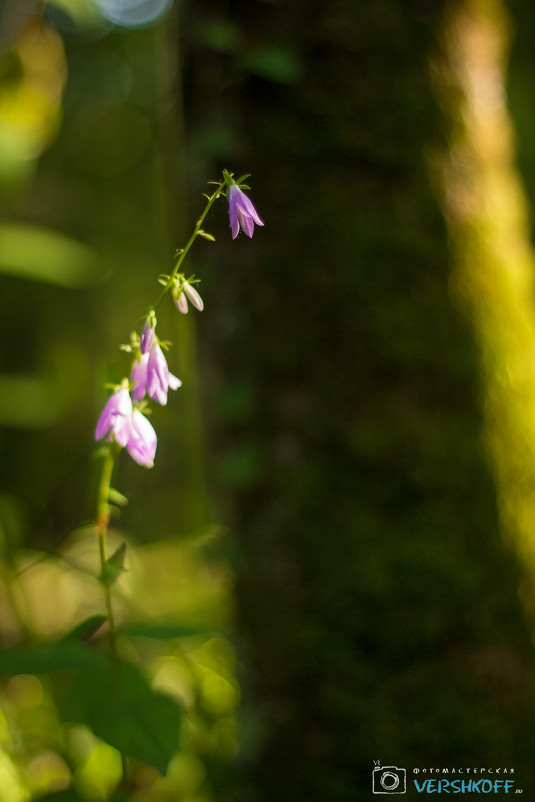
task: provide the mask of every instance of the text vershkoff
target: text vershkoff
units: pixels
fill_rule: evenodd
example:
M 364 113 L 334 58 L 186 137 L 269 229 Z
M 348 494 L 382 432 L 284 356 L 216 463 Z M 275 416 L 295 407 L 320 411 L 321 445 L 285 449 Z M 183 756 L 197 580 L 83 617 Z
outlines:
M 381 766 L 380 760 L 373 760 L 374 766 L 372 770 L 372 793 L 377 794 L 405 794 L 407 790 L 407 774 L 410 789 L 412 786 L 417 793 L 436 793 L 449 794 L 468 793 L 489 794 L 508 793 L 522 794 L 524 789 L 516 787 L 516 780 L 509 777 L 515 773 L 514 768 L 498 767 L 415 767 L 409 770 L 392 765 Z

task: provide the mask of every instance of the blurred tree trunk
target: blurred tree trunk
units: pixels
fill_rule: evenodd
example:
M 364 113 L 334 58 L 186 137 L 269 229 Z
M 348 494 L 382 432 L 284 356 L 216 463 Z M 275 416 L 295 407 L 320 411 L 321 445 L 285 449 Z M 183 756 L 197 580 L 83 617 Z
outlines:
M 452 293 L 446 224 L 429 184 L 427 156 L 444 143 L 454 120 L 440 112 L 430 76 L 429 57 L 445 28 L 444 3 L 396 0 L 351 4 L 342 0 L 269 4 L 230 1 L 224 25 L 214 3 L 205 0 L 190 21 L 190 67 L 186 72 L 194 155 L 238 171 L 252 171 L 253 196 L 267 225 L 250 242 L 239 239 L 228 253 L 225 281 L 213 279 L 212 299 L 219 320 L 213 343 L 220 369 L 218 415 L 219 476 L 236 495 L 235 524 L 243 554 L 239 582 L 240 641 L 245 665 L 240 798 L 293 802 L 300 800 L 353 800 L 370 791 L 373 760 L 405 767 L 472 765 L 514 767 L 525 791 L 533 780 L 529 767 L 533 741 L 532 648 L 516 590 L 522 570 L 499 536 L 495 492 L 481 442 L 481 357 L 471 324 Z
M 473 323 L 482 357 L 485 410 L 484 432 L 499 495 L 502 527 L 517 548 L 523 561 L 532 572 L 535 565 L 535 307 L 534 296 L 535 256 L 530 240 L 529 210 L 526 195 L 515 166 L 514 133 L 506 105 L 505 82 L 505 62 L 509 45 L 511 23 L 501 2 L 464 1 L 453 5 L 444 21 L 442 40 L 442 58 L 435 61 L 435 85 L 451 119 L 450 144 L 441 161 L 441 182 L 443 201 L 455 263 L 453 284 L 456 295 L 462 300 Z

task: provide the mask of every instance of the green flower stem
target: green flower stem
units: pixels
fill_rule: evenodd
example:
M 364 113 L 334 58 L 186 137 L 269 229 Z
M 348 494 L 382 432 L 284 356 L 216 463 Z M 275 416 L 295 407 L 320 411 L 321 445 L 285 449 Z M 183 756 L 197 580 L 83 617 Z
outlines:
M 110 497 L 111 481 L 118 448 L 113 441 L 109 446 L 103 463 L 97 498 L 97 516 L 96 523 L 98 532 L 101 567 L 101 576 L 104 587 L 107 617 L 108 621 L 110 646 L 111 652 L 115 654 L 116 630 L 111 599 L 111 591 L 106 569 L 106 545 L 108 528 L 110 516 Z
M 207 205 L 198 220 L 191 236 L 187 243 L 180 253 L 175 267 L 152 309 L 156 311 L 166 295 L 173 285 L 180 269 L 181 265 L 195 240 L 200 234 L 202 225 L 209 211 L 216 199 L 220 197 L 227 183 L 224 179 L 212 195 L 208 199 Z
M 116 643 L 116 628 L 112 604 L 110 584 L 107 569 L 107 558 L 106 554 L 107 536 L 110 514 L 110 502 L 111 482 L 116 458 L 121 450 L 114 441 L 109 444 L 103 463 L 97 498 L 97 517 L 96 522 L 99 539 L 99 547 L 101 567 L 101 577 L 104 587 L 106 610 L 108 623 L 110 652 L 113 657 L 117 656 Z M 126 755 L 121 752 L 122 776 L 120 787 L 128 787 L 128 761 Z

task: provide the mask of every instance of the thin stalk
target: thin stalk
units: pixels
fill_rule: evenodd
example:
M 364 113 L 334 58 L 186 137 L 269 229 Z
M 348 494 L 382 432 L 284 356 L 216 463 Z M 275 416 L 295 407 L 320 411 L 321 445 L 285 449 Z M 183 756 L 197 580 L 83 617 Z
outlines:
M 193 243 L 202 230 L 202 225 L 210 209 L 217 198 L 219 198 L 227 182 L 222 181 L 214 193 L 208 198 L 208 202 L 203 212 L 197 221 L 196 225 L 193 232 L 184 248 L 180 252 L 176 264 L 171 274 L 152 309 L 156 311 L 160 305 L 167 293 L 173 285 L 182 263 L 190 249 Z
M 97 517 L 96 522 L 99 539 L 99 548 L 101 568 L 101 577 L 104 588 L 106 611 L 108 623 L 110 652 L 113 658 L 117 655 L 116 644 L 116 628 L 112 604 L 110 584 L 107 572 L 107 557 L 106 553 L 107 537 L 110 515 L 110 499 L 111 483 L 116 457 L 119 451 L 117 444 L 113 441 L 109 446 L 103 463 L 97 498 Z M 121 786 L 128 784 L 128 764 L 126 755 L 121 752 L 122 772 Z
M 111 592 L 106 570 L 107 555 L 106 557 L 107 534 L 110 516 L 110 497 L 111 481 L 117 453 L 117 447 L 115 443 L 111 443 L 104 459 L 98 491 L 97 502 L 97 518 L 96 522 L 99 539 L 99 548 L 101 567 L 101 576 L 104 587 L 107 619 L 108 619 L 110 650 L 115 655 L 116 637 L 116 630 L 111 599 Z

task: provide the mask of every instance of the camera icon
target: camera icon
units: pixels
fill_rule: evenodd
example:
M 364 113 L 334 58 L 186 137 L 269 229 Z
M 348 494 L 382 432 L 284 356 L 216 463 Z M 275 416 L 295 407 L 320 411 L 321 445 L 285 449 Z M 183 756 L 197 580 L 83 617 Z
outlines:
M 373 769 L 372 774 L 372 790 L 374 794 L 402 794 L 406 793 L 406 769 L 389 766 L 384 766 Z

